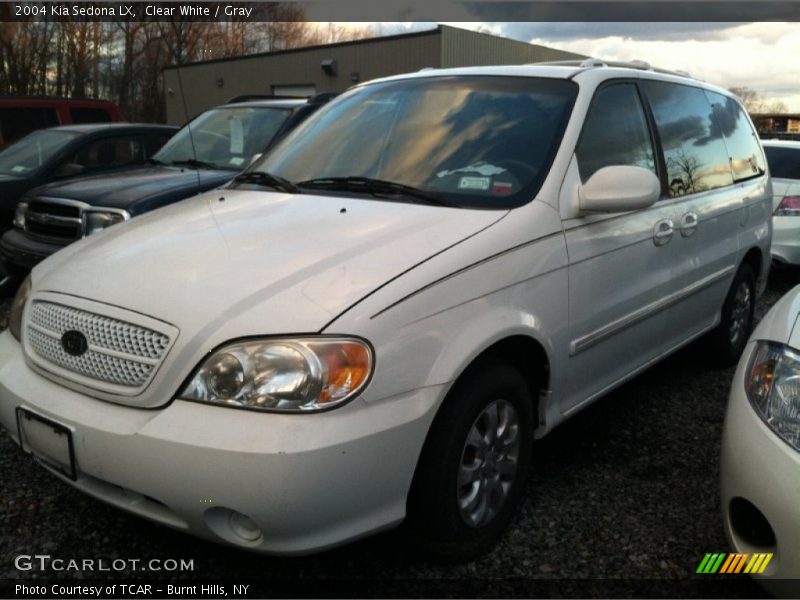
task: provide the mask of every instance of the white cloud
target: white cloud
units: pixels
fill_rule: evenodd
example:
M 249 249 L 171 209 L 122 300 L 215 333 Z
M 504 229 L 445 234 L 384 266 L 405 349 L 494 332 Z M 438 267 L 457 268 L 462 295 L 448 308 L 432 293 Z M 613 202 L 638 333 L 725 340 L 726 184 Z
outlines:
M 644 60 L 659 67 L 688 71 L 695 77 L 726 88 L 745 86 L 754 89 L 767 99 L 783 101 L 791 112 L 800 112 L 800 68 L 797 61 L 800 56 L 800 23 L 663 23 L 657 22 L 599 23 L 449 22 L 452 26 L 477 30 L 609 60 Z M 435 22 L 410 22 L 372 23 L 378 34 L 384 35 L 434 27 Z
M 747 86 L 761 93 L 766 99 L 783 101 L 792 112 L 800 112 L 800 71 L 797 65 L 797 58 L 800 54 L 800 23 L 752 23 L 737 26 L 727 30 L 723 39 L 672 41 L 656 41 L 619 36 L 579 39 L 554 43 L 549 39 L 540 37 L 529 40 L 533 43 L 551 46 L 609 60 L 644 60 L 659 67 L 689 71 L 694 76 L 723 87 Z

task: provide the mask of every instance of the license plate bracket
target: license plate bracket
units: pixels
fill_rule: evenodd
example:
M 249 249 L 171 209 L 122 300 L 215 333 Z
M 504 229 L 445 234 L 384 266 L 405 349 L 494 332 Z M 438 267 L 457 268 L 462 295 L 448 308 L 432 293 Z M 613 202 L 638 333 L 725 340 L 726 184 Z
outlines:
M 16 411 L 18 435 L 21 449 L 32 456 L 35 460 L 73 480 L 77 480 L 72 432 L 68 427 L 22 407 L 17 407 Z

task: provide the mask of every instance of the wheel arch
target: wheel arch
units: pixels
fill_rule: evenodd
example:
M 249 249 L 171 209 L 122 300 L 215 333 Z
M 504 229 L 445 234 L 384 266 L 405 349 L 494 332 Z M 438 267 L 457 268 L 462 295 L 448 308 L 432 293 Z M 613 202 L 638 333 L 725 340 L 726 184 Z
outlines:
M 546 399 L 550 390 L 552 375 L 550 358 L 545 343 L 527 332 L 508 332 L 498 339 L 488 341 L 472 357 L 468 358 L 447 387 L 443 400 L 437 409 L 434 423 L 443 411 L 443 407 L 453 400 L 453 392 L 464 381 L 488 365 L 499 363 L 509 365 L 518 371 L 526 381 L 530 394 L 536 429 L 536 438 L 540 429 L 544 429 L 547 422 L 548 410 Z
M 754 276 L 757 282 L 761 279 L 764 268 L 764 256 L 761 248 L 755 246 L 746 251 L 739 266 L 746 264 L 750 266 L 753 271 Z
M 539 399 L 542 391 L 549 389 L 550 381 L 550 363 L 545 346 L 532 336 L 523 334 L 513 334 L 496 341 L 485 348 L 470 361 L 453 382 L 451 389 L 464 379 L 488 363 L 499 362 L 510 365 L 520 372 L 528 385 L 535 411 L 539 409 Z

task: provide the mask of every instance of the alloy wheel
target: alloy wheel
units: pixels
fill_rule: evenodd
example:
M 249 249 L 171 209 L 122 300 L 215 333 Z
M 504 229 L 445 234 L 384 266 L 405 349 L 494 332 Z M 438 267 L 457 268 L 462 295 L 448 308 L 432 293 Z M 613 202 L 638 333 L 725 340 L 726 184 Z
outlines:
M 487 405 L 474 422 L 468 434 L 462 451 L 457 483 L 457 500 L 461 517 L 468 526 L 476 528 L 486 525 L 498 514 L 506 500 L 517 474 L 518 463 L 521 440 L 519 417 L 512 403 L 499 398 Z
M 746 336 L 752 308 L 752 294 L 749 286 L 746 281 L 742 281 L 736 291 L 732 308 L 729 330 L 729 341 L 733 347 L 738 347 L 741 343 L 743 338 Z

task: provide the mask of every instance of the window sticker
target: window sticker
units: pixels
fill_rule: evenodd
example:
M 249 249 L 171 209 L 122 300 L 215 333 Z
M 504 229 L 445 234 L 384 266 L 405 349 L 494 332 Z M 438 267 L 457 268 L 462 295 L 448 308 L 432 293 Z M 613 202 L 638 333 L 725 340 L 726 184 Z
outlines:
M 229 164 L 236 166 L 241 166 L 245 161 L 246 160 L 242 157 L 233 157 L 229 160 Z
M 229 121 L 230 137 L 230 153 L 235 154 L 242 154 L 244 150 L 244 134 L 242 121 L 236 117 L 232 117 Z
M 444 170 L 437 173 L 437 178 L 441 178 L 458 173 L 477 173 L 482 176 L 489 177 L 505 172 L 506 169 L 484 162 L 480 162 L 464 167 L 448 171 L 449 170 Z
M 513 191 L 513 184 L 509 182 L 494 181 L 492 185 L 492 194 L 496 196 L 504 196 L 511 195 Z
M 24 166 L 17 165 L 12 168 L 12 172 L 17 173 L 25 172 L 28 169 Z
M 458 189 L 486 191 L 489 189 L 491 180 L 489 177 L 465 177 L 460 178 L 458 186 Z

